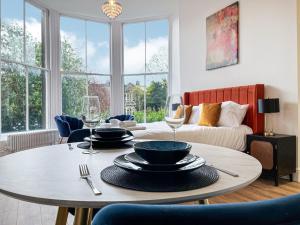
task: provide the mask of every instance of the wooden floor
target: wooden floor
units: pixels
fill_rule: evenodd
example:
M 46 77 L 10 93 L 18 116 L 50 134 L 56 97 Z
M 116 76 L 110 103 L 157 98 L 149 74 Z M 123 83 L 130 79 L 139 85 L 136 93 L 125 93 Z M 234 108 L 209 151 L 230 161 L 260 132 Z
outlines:
M 25 202 L 16 200 L 5 196 L 0 194 L 0 225 L 54 225 L 56 216 L 57 209 L 56 207 L 40 205 Z M 236 202 L 244 202 L 262 200 L 276 198 L 293 194 L 300 193 L 300 183 L 293 182 L 289 182 L 285 180 L 281 180 L 280 186 L 278 187 L 273 186 L 273 182 L 260 179 L 249 186 L 233 193 L 209 199 L 211 204 L 225 203 Z M 68 221 L 68 225 L 72 224 L 73 217 L 69 215 Z
M 212 204 L 224 203 L 241 202 L 246 202 L 264 200 L 270 199 L 277 198 L 290 195 L 300 193 L 300 183 L 292 182 L 285 180 L 281 179 L 279 187 L 274 186 L 274 183 L 275 182 L 263 179 L 260 179 L 255 182 L 249 186 L 236 192 L 216 197 L 209 199 Z

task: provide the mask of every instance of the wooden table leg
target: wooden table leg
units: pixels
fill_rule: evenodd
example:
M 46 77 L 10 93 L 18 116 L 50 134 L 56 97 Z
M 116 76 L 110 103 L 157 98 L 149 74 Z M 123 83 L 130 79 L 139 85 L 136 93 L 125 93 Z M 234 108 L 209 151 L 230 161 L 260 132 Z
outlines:
M 66 225 L 68 216 L 68 208 L 64 207 L 59 207 L 58 211 L 55 225 Z
M 209 205 L 210 204 L 208 199 L 203 199 L 205 200 L 199 200 L 198 203 L 204 205 Z
M 76 208 L 75 210 L 75 214 L 74 223 L 72 224 L 76 225 L 91 225 L 89 224 L 88 224 L 89 216 L 89 209 L 87 208 Z
M 88 215 L 87 224 L 90 225 L 91 225 L 93 217 L 93 208 L 89 208 L 88 211 Z

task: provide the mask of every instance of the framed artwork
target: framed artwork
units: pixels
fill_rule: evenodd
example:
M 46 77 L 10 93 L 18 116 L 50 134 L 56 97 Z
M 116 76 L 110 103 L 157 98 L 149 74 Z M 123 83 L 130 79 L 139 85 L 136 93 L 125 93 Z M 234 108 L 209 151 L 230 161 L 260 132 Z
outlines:
M 239 60 L 239 3 L 237 2 L 225 8 L 210 16 L 206 20 L 206 34 L 207 48 L 206 69 L 210 70 L 232 65 L 238 64 Z

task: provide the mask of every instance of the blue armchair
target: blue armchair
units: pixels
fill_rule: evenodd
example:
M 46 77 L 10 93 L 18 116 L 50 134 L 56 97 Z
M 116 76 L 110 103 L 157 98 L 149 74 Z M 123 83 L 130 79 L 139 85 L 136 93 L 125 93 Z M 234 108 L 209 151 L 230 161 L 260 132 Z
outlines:
M 111 117 L 110 117 L 104 121 L 107 123 L 109 123 L 109 120 L 112 119 L 117 119 L 121 121 L 123 121 L 134 120 L 134 116 L 132 115 L 119 115 Z
M 102 209 L 94 218 L 93 225 L 200 225 L 198 224 L 205 225 L 300 225 L 300 194 L 283 198 L 271 200 L 246 203 L 224 204 L 192 206 L 166 205 L 141 205 L 119 204 L 108 206 Z
M 62 140 L 62 138 L 67 137 L 69 137 L 72 131 L 79 129 L 82 129 L 83 125 L 83 121 L 80 119 L 73 117 L 62 115 L 58 115 L 54 118 L 57 125 L 58 130 L 61 138 L 60 143 Z
M 73 131 L 72 131 L 69 136 L 67 143 L 82 142 L 85 140 L 83 139 L 90 136 L 90 129 L 78 129 Z

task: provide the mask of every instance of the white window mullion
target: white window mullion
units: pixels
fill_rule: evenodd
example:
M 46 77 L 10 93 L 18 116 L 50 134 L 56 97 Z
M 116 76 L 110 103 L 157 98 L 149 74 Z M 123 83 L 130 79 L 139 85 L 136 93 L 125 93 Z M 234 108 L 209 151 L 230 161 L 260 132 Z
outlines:
M 30 130 L 29 129 L 29 73 L 27 65 L 25 68 L 26 84 L 26 131 Z
M 1 55 L 1 51 L 0 54 L 0 105 L 2 109 L 2 66 Z M 2 134 L 2 110 L 0 110 L 0 134 Z M 0 6 L 0 10 L 1 12 L 1 8 Z M 0 32 L 0 36 L 1 38 L 1 34 Z M 0 25 L 1 27 L 1 22 Z
M 26 109 L 26 115 L 25 128 L 27 132 L 29 129 L 29 81 L 28 68 L 29 67 L 25 66 L 25 72 L 26 82 L 25 86 L 26 88 L 26 98 L 25 96 L 26 105 L 25 103 Z M 23 47 L 24 45 L 23 52 L 23 62 L 26 63 L 27 61 L 26 55 L 27 51 L 26 40 L 26 1 L 23 1 Z
M 89 85 L 89 76 L 87 74 L 87 21 L 85 20 L 84 22 L 85 26 L 84 31 L 85 29 L 85 66 L 86 82 L 86 95 L 89 96 L 89 89 L 88 91 Z
M 25 9 L 26 3 L 27 2 L 23 1 L 23 46 L 24 44 L 23 49 L 23 62 L 26 63 L 26 22 L 25 24 L 26 18 L 26 11 Z
M 49 104 L 50 112 L 49 114 L 50 128 L 56 128 L 55 122 L 53 119 L 57 114 L 61 114 L 62 110 L 62 98 L 61 83 L 62 81 L 60 71 L 60 16 L 58 12 L 50 9 L 49 14 L 49 32 L 50 30 L 49 37 L 49 44 L 51 47 L 49 48 L 50 54 L 50 63 L 51 73 L 49 85 L 49 94 L 50 100 Z
M 122 80 L 122 53 L 123 55 L 122 46 L 122 24 L 119 22 L 115 21 L 111 23 L 111 60 L 112 68 L 111 75 L 112 73 L 111 80 L 111 94 L 112 98 L 111 103 L 111 110 L 113 115 L 115 115 L 120 114 L 124 112 L 124 89 Z
M 0 1 L 0 106 L 2 109 L 2 59 L 1 55 L 2 57 L 1 46 L 2 42 L 1 38 L 2 18 L 1 11 L 2 13 L 2 4 L 1 0 Z M 0 110 L 0 134 L 2 134 L 2 110 Z
M 147 90 L 146 81 L 146 70 L 147 72 L 146 65 L 147 65 L 146 61 L 147 57 L 146 42 L 147 38 L 145 37 L 147 37 L 146 28 L 146 22 L 144 22 L 144 47 L 145 51 L 144 60 L 144 73 L 145 71 L 144 78 L 144 121 L 146 124 L 147 120 L 147 114 L 146 116 L 147 112 L 147 110 L 146 106 L 147 108 L 146 97 L 146 88 Z
M 88 62 L 87 55 L 87 22 L 85 19 L 85 73 L 89 72 L 87 70 L 87 60 Z

